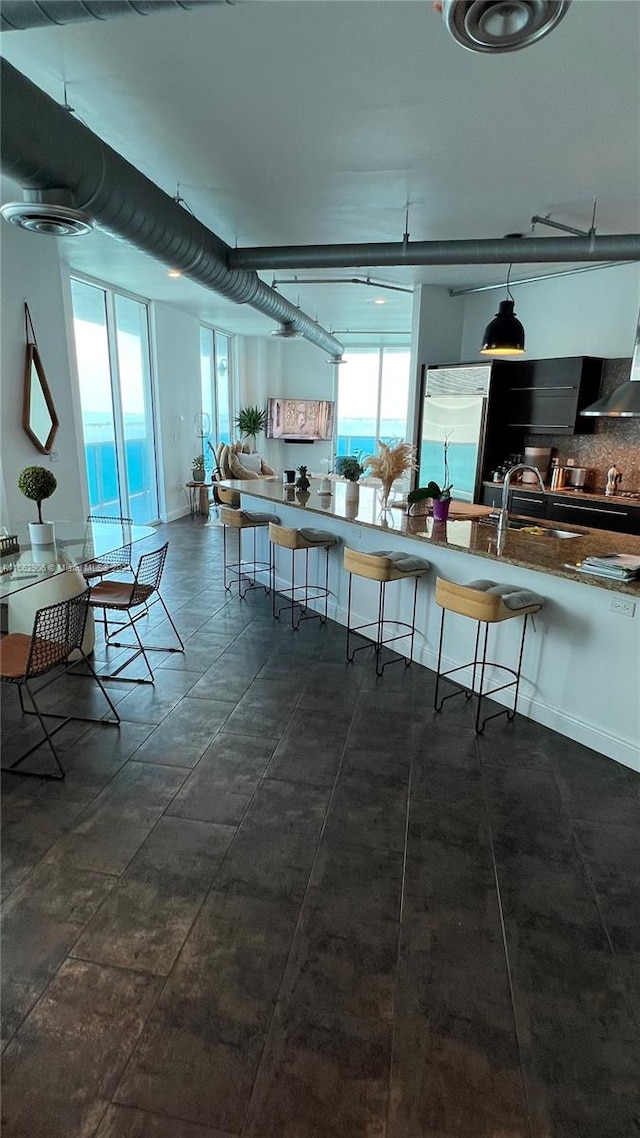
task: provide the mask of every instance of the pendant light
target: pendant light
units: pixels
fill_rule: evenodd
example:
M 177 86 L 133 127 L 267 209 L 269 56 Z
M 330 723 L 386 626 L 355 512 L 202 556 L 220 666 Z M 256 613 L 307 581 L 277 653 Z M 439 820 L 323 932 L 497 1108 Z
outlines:
M 494 318 L 487 327 L 484 333 L 480 354 L 493 357 L 520 355 L 525 353 L 525 334 L 523 326 L 514 313 L 514 302 L 509 285 L 510 275 L 512 267 L 510 263 L 507 275 L 506 283 L 507 299 L 500 303 L 498 312 Z

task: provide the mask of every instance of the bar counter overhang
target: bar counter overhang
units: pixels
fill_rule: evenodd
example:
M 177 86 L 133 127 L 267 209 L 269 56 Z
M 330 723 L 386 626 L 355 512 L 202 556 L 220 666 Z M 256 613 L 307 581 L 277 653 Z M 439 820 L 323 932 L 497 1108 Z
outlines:
M 463 584 L 483 578 L 530 588 L 545 597 L 545 608 L 537 615 L 527 640 L 519 705 L 520 713 L 640 771 L 640 582 L 622 583 L 583 575 L 569 567 L 588 555 L 621 552 L 640 554 L 640 537 L 568 526 L 578 537 L 566 539 L 508 529 L 501 544 L 495 526 L 486 524 L 488 508 L 452 501 L 449 521 L 440 524 L 428 516 L 409 517 L 403 509 L 381 510 L 380 490 L 361 484 L 356 511 L 345 502 L 345 482 L 332 482 L 332 495 L 319 495 L 315 480 L 307 498 L 273 480 L 223 483 L 239 491 L 243 508 L 276 512 L 284 525 L 317 527 L 333 532 L 345 546 L 365 551 L 406 550 L 427 559 L 433 568 L 419 586 L 415 659 L 430 669 L 435 665 L 441 611 L 434 602 L 435 579 L 438 575 Z M 342 567 L 343 552 L 339 546 L 331 556 L 329 617 L 346 625 L 347 576 Z M 469 658 L 476 625 L 460 619 L 445 645 L 445 667 L 452 667 Z M 358 581 L 354 590 L 355 618 L 359 624 L 375 617 L 376 596 L 370 582 Z M 516 653 L 516 620 L 495 627 L 496 658 L 502 660 Z M 389 598 L 389 619 L 406 619 L 411 590 L 398 589 Z M 636 606 L 631 618 L 611 610 L 617 596 Z M 263 556 L 268 557 L 266 531 L 260 535 Z M 291 584 L 280 576 L 278 586 Z M 494 726 L 494 730 L 508 730 L 508 726 Z M 287 571 L 284 561 L 279 572 Z

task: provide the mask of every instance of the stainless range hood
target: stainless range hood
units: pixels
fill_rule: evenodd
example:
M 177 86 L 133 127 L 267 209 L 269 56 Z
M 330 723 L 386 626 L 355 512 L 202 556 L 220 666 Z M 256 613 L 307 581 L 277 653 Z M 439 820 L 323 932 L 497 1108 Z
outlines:
M 640 314 L 639 314 L 634 353 L 631 368 L 630 378 L 609 394 L 601 398 L 581 412 L 581 415 L 587 416 L 613 418 L 621 417 L 630 418 L 640 418 Z

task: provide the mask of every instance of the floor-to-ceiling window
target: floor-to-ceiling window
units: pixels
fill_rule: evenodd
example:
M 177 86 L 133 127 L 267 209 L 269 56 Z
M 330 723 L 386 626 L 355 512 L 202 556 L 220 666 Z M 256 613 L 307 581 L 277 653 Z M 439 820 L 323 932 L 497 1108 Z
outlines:
M 389 347 L 354 349 L 345 354 L 346 364 L 339 369 L 338 384 L 337 428 L 336 451 L 338 455 L 375 452 L 377 440 L 387 441 L 406 439 L 409 404 L 410 354 L 409 349 Z
M 72 278 L 74 324 L 90 508 L 94 514 L 131 516 L 137 523 L 148 523 L 159 518 L 147 305 L 138 300 L 109 288 Z
M 201 388 L 202 394 L 202 410 L 209 415 L 210 423 L 209 439 L 214 447 L 221 442 L 229 443 L 231 439 L 232 425 L 231 337 L 207 326 L 200 325 Z

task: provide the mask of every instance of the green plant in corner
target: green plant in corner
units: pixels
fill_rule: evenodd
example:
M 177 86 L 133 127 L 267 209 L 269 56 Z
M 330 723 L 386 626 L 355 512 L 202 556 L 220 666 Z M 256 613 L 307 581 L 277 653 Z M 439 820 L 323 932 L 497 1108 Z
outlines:
M 308 473 L 308 468 L 304 465 L 300 465 L 298 468 L 298 477 L 296 480 L 296 488 L 301 491 L 308 491 L 310 487 L 310 481 L 307 475 Z
M 251 440 L 252 449 L 255 451 L 255 444 L 256 436 L 264 431 L 267 423 L 267 414 L 265 410 L 257 406 L 250 406 L 242 408 L 234 418 L 234 424 L 243 438 L 247 438 Z
M 338 475 L 352 482 L 357 482 L 365 471 L 365 467 L 358 456 L 336 456 L 335 470 Z
M 18 489 L 29 499 L 36 502 L 38 511 L 38 523 L 43 525 L 42 511 L 41 506 L 43 501 L 51 497 L 57 486 L 57 481 L 53 474 L 46 468 L 37 466 L 31 466 L 22 470 L 18 478 Z
M 205 459 L 203 454 L 198 454 L 193 458 L 192 465 L 193 470 L 204 471 L 205 467 Z

